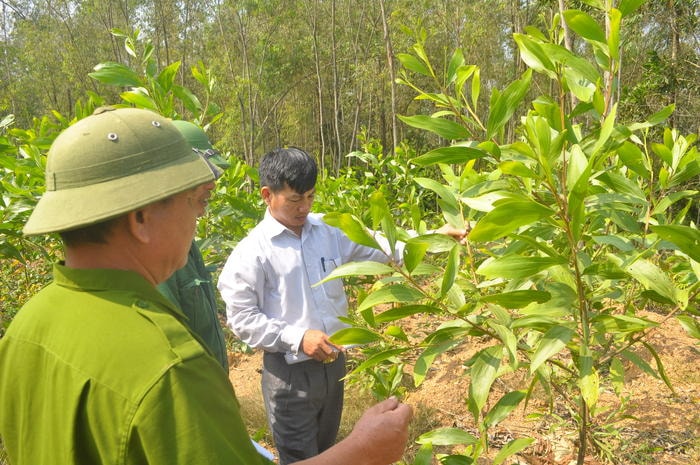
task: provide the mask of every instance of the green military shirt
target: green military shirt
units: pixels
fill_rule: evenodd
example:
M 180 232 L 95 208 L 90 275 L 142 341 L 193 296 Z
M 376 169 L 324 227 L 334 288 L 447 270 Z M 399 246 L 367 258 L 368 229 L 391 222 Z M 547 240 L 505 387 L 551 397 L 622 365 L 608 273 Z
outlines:
M 184 267 L 178 270 L 166 281 L 158 286 L 159 290 L 173 302 L 177 304 L 188 318 L 187 323 L 212 352 L 224 369 L 228 371 L 228 364 L 227 353 L 224 335 L 219 321 L 214 287 L 209 272 L 206 268 L 200 251 L 193 241 L 189 251 L 187 263 Z
M 137 273 L 115 270 L 80 270 L 55 265 L 54 282 L 41 291 L 22 308 L 0 341 L 0 433 L 12 465 L 71 464 L 151 464 L 258 464 L 269 463 L 256 452 L 247 434 L 239 412 L 239 405 L 225 372 L 182 323 L 180 312 L 149 283 Z

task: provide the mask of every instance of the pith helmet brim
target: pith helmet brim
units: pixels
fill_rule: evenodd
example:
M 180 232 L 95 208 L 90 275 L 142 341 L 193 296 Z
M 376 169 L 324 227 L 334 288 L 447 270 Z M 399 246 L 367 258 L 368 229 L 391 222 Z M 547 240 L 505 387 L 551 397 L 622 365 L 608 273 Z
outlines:
M 168 119 L 147 110 L 124 108 L 93 115 L 78 122 L 64 131 L 53 143 L 48 155 L 46 176 L 47 188 L 31 215 L 23 230 L 26 235 L 32 235 L 71 230 L 113 218 L 207 182 L 214 180 L 215 176 L 206 161 L 196 154 Z

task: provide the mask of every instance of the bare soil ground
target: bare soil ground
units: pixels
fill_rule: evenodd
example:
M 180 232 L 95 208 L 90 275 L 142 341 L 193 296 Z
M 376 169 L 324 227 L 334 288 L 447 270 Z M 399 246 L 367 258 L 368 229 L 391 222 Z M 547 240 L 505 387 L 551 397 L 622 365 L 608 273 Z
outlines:
M 635 367 L 627 367 L 624 395 L 627 399 L 624 420 L 615 424 L 616 432 L 610 432 L 607 442 L 612 446 L 612 455 L 618 464 L 699 465 L 700 459 L 700 346 L 673 320 L 656 331 L 649 340 L 659 354 L 674 388 L 674 393 L 659 379 L 653 377 Z M 510 440 L 519 437 L 535 438 L 533 445 L 506 463 L 524 465 L 572 465 L 576 463 L 576 436 L 569 412 L 555 399 L 553 412 L 549 415 L 544 396 L 535 396 L 526 409 L 520 408 L 490 432 L 489 440 L 495 451 Z M 476 434 L 477 430 L 465 405 L 469 379 L 462 364 L 471 354 L 483 347 L 477 339 L 462 349 L 446 353 L 435 361 L 430 374 L 418 389 L 409 389 L 405 401 L 415 408 L 413 437 L 438 427 L 449 426 L 459 427 Z M 264 411 L 260 391 L 261 353 L 230 353 L 230 378 L 234 386 L 251 434 L 265 429 Z M 363 408 L 372 402 L 371 396 L 351 385 L 347 390 L 345 431 L 349 430 Z M 602 392 L 600 404 L 610 409 L 607 414 L 621 405 L 613 392 Z M 606 464 L 605 458 L 591 455 L 585 459 L 587 465 Z M 506 381 L 495 384 L 494 389 L 503 392 L 514 387 L 505 385 L 518 380 Z M 262 443 L 272 450 L 269 437 L 259 433 Z M 406 454 L 409 460 L 418 448 L 412 444 Z M 648 312 L 646 317 L 660 321 L 661 315 Z M 485 465 L 492 463 L 489 459 L 482 459 L 479 463 Z M 654 367 L 655 360 L 644 357 Z

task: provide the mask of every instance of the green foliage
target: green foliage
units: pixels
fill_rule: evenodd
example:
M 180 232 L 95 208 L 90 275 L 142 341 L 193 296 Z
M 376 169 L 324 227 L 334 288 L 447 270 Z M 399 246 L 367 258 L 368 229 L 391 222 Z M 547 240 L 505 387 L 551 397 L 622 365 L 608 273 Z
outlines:
M 385 374 L 387 367 L 413 363 L 413 382 L 422 383 L 434 358 L 478 335 L 491 343 L 465 361 L 471 379 L 466 403 L 481 433 L 460 456 L 438 456 L 442 462 L 474 463 L 488 448 L 488 431 L 531 396 L 535 386 L 567 395 L 579 437 L 579 465 L 590 448 L 611 458 L 609 439 L 619 416 L 606 416 L 598 403 L 601 391 L 608 385 L 620 386 L 624 379 L 622 359 L 663 380 L 672 389 L 661 359 L 646 339 L 657 325 L 639 313 L 649 304 L 665 313 L 664 323 L 675 316 L 694 338 L 700 335 L 697 313 L 700 274 L 697 227 L 687 213 L 697 206 L 698 191 L 684 187 L 700 173 L 696 137 L 665 128 L 660 143 L 650 139 L 654 129 L 673 113 L 670 106 L 640 122 L 624 124 L 618 120 L 610 83 L 601 78 L 604 73 L 617 72 L 619 65 L 619 37 L 622 20 L 640 5 L 624 1 L 619 10 L 608 9 L 610 28 L 607 34 L 588 13 L 578 10 L 565 11 L 561 19 L 592 48 L 593 63 L 558 44 L 556 31 L 550 40 L 534 29 L 514 37 L 529 70 L 502 91 L 493 90 L 489 118 L 484 126 L 474 112 L 477 68 L 463 63 L 460 51 L 454 53 L 443 79 L 437 76 L 421 42 L 413 47 L 414 55 L 400 55 L 404 68 L 400 82 L 414 89 L 419 99 L 431 101 L 437 110 L 430 116 L 419 115 L 401 118 L 405 123 L 451 140 L 449 147 L 435 149 L 413 161 L 439 168 L 443 181 L 414 177 L 416 183 L 435 194 L 444 218 L 454 226 L 470 228 L 467 246 L 443 247 L 444 267 L 433 269 L 434 256 L 425 255 L 431 239 L 421 234 L 408 242 L 403 263 L 382 274 L 373 265 L 365 271 L 384 276 L 358 304 L 353 330 L 346 331 L 343 343 L 360 342 L 349 336 L 363 334 L 362 341 L 374 343 L 365 362 L 354 370 Z M 517 141 L 504 141 L 502 130 L 516 112 L 530 85 L 532 71 L 551 79 L 555 92 L 535 98 L 516 127 Z M 445 322 L 417 343 L 404 329 L 409 319 L 421 313 Z M 515 374 L 523 378 L 522 386 L 493 400 L 495 380 Z M 496 457 L 499 464 L 531 443 L 529 438 L 520 438 L 505 446 Z M 336 224 L 356 237 L 367 227 L 359 217 L 347 216 Z M 435 78 L 439 92 L 424 91 L 413 83 L 409 73 Z M 419 443 L 438 445 L 459 432 L 424 434 Z M 372 226 L 380 225 L 387 236 L 406 237 L 405 233 L 374 219 Z M 646 352 L 656 361 L 653 367 L 631 350 L 634 346 Z M 427 449 L 421 449 L 416 464 L 424 460 Z M 363 267 L 355 266 L 351 274 L 356 275 Z
M 26 300 L 50 280 L 50 263 L 60 260 L 61 251 L 60 242 L 53 236 L 24 237 L 22 229 L 43 191 L 46 154 L 52 142 L 59 133 L 71 124 L 93 113 L 94 109 L 106 103 L 102 96 L 89 92 L 85 100 L 76 102 L 74 117 L 67 117 L 54 110 L 50 116 L 35 119 L 30 129 L 13 128 L 14 119 L 9 115 L 0 124 L 0 210 L 2 225 L 0 240 L 1 274 L 8 286 L 0 301 L 0 337 L 15 314 Z M 115 29 L 114 36 L 123 39 L 127 53 L 135 58 L 138 46 L 144 48 L 141 57 L 142 73 L 127 66 L 114 63 L 98 64 L 91 76 L 105 84 L 130 88 L 121 93 L 123 105 L 147 108 L 171 117 L 179 117 L 178 106 L 190 110 L 196 123 L 216 122 L 220 117 L 215 105 L 201 105 L 199 99 L 189 90 L 175 84 L 179 63 L 172 64 L 159 71 L 152 56 L 153 46 L 148 42 L 140 44 L 138 30 L 129 36 Z M 251 180 L 257 178 L 256 171 L 231 154 L 223 154 L 231 164 L 220 179 L 209 209 L 210 214 L 198 223 L 199 242 L 207 261 L 215 265 L 224 261 L 233 244 L 260 219 L 263 211 L 259 197 L 252 189 Z M 194 77 L 204 88 L 207 102 L 215 81 L 203 64 L 199 64 L 191 70 Z

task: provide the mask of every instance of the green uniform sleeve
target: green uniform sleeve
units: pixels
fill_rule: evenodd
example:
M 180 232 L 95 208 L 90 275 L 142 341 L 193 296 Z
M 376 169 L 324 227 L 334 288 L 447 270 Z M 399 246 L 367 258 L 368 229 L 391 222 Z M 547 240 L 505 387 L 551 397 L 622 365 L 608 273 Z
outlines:
M 251 442 L 240 414 L 238 402 L 229 381 L 216 370 L 212 370 L 206 359 L 201 357 L 188 360 L 173 367 L 159 380 L 145 396 L 134 415 L 129 437 L 126 443 L 126 464 L 173 465 L 216 464 L 265 465 L 272 463 L 257 453 Z

